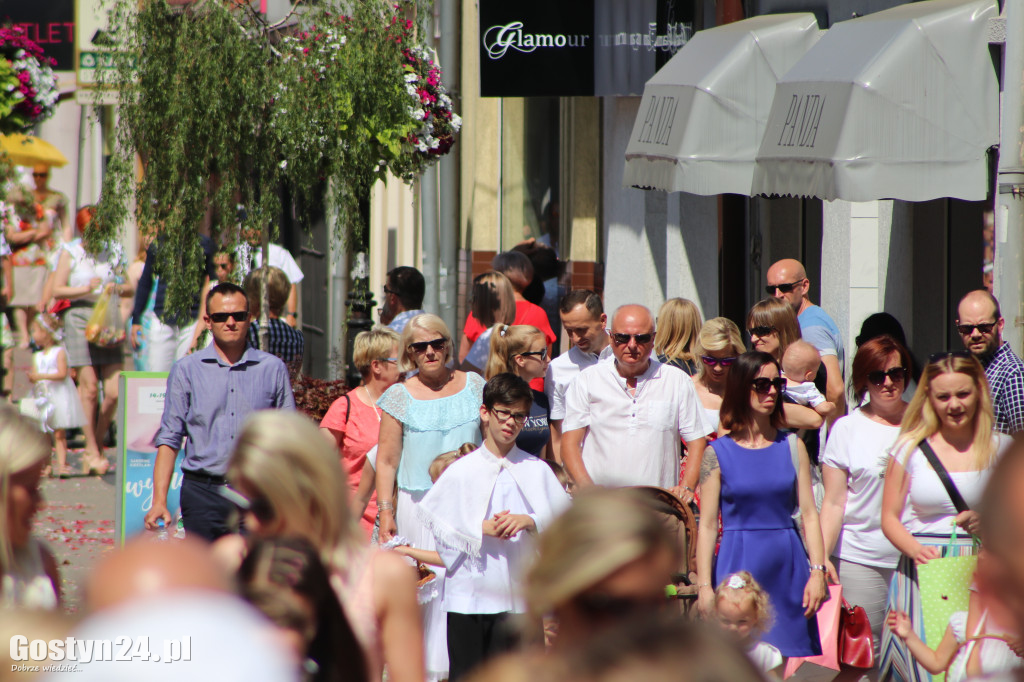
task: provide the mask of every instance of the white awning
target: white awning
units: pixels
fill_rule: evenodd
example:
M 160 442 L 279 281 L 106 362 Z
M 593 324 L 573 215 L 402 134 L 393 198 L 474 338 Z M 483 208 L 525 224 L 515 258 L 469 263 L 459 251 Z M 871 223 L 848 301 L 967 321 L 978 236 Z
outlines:
M 887 198 L 921 201 L 944 197 L 985 200 L 989 186 L 987 150 L 998 143 L 998 86 L 986 36 L 987 21 L 998 13 L 995 0 L 930 0 L 908 4 L 834 25 L 778 83 L 767 128 L 758 154 L 753 187 L 753 194 L 807 196 L 830 200 L 864 201 Z
M 788 71 L 817 41 L 820 33 L 813 13 L 760 16 L 699 32 L 648 81 L 627 149 L 624 185 L 708 195 L 727 193 L 750 195 L 755 159 L 767 120 L 778 77 Z

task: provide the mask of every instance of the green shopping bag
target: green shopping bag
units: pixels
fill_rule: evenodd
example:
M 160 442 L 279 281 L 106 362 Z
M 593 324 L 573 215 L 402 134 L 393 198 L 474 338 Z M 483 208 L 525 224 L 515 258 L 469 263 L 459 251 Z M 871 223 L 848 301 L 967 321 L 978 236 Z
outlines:
M 967 541 L 961 538 L 958 544 L 955 527 L 941 557 L 917 567 L 917 573 L 924 632 L 924 641 L 932 648 L 936 647 L 943 637 L 953 613 L 968 610 L 969 592 L 977 564 L 977 539 Z M 943 682 L 944 674 L 932 675 L 933 682 Z

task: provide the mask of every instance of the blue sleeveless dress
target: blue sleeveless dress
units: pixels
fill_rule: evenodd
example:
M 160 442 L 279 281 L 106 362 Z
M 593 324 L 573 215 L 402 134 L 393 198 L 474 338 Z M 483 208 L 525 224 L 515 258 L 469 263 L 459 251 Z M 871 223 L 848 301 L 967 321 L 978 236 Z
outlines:
M 712 443 L 721 471 L 720 505 L 723 530 L 714 573 L 715 586 L 732 572 L 748 570 L 769 594 L 775 614 L 774 626 L 762 638 L 787 657 L 820 655 L 821 651 L 816 618 L 805 619 L 801 603 L 810 572 L 808 558 L 791 515 L 797 507 L 796 476 L 785 434 L 779 433 L 775 442 L 764 449 L 748 449 L 740 446 L 727 435 Z

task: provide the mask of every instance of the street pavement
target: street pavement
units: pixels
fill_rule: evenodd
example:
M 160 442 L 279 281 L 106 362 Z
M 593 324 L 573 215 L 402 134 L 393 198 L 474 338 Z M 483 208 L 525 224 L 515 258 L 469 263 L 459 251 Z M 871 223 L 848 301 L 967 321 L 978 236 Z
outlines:
M 35 521 L 35 535 L 47 543 L 55 555 L 59 569 L 65 610 L 72 614 L 82 608 L 86 581 L 97 561 L 115 547 L 116 473 L 112 470 L 104 476 L 86 476 L 63 479 L 47 478 L 42 482 L 42 491 L 46 505 L 37 515 Z M 80 470 L 80 455 L 71 452 L 68 463 L 76 470 Z M 110 447 L 105 453 L 114 462 L 116 450 Z

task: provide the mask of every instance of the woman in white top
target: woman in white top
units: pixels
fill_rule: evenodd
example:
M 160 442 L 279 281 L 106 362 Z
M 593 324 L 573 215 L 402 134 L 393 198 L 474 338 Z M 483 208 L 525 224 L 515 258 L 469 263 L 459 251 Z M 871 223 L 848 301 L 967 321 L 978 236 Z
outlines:
M 60 604 L 59 589 L 60 581 L 56 562 L 50 550 L 32 535 L 33 518 L 43 505 L 39 487 L 43 469 L 49 461 L 51 448 L 49 438 L 39 430 L 39 426 L 7 405 L 0 405 L 0 611 L 9 608 L 42 609 L 55 609 Z
M 979 528 L 978 506 L 993 463 L 1011 439 L 995 432 L 991 400 L 983 368 L 971 354 L 962 351 L 932 356 L 922 375 L 920 383 L 903 419 L 899 438 L 892 450 L 883 490 L 881 524 L 883 533 L 901 553 L 888 608 L 909 613 L 915 631 L 922 632 L 916 567 L 943 555 L 942 547 L 950 542 L 950 534 L 957 528 L 967 532 L 954 538 L 949 556 L 968 555 L 973 552 L 973 538 Z M 884 679 L 897 668 L 909 671 L 911 679 L 928 679 L 926 671 L 915 663 L 903 643 L 886 630 L 883 635 L 880 675 Z M 970 509 L 958 513 L 938 474 L 933 470 L 920 446 L 927 441 Z
M 745 351 L 740 330 L 735 323 L 725 317 L 716 317 L 705 322 L 698 333 L 695 354 L 700 361 L 696 372 L 692 377 L 695 388 L 708 421 L 715 432 L 708 438 L 709 442 L 715 438 L 719 427 L 719 414 L 729 369 L 738 356 Z
M 886 612 L 889 585 L 899 557 L 899 552 L 882 533 L 879 511 L 890 449 L 896 441 L 907 404 L 901 397 L 909 376 L 910 356 L 906 348 L 891 336 L 882 336 L 867 341 L 858 348 L 852 367 L 851 392 L 856 409 L 836 422 L 831 430 L 822 461 L 824 492 L 821 520 L 829 574 L 832 580 L 843 585 L 844 597 L 851 605 L 864 607 L 871 625 L 877 661 Z
M 117 283 L 118 271 L 124 266 L 124 255 L 118 244 L 97 253 L 87 252 L 82 238 L 64 245 L 54 276 L 53 297 L 70 300 L 70 308 L 64 313 L 65 341 L 69 367 L 77 369 L 78 390 L 86 418 L 83 430 L 86 442 L 83 458 L 84 473 L 105 474 L 109 468 L 109 462 L 103 454 L 102 444 L 116 411 L 118 400 L 118 383 L 123 361 L 123 345 L 119 342 L 106 348 L 87 342 L 85 337 L 87 323 L 102 292 L 107 289 L 118 296 L 131 296 L 135 291 L 128 283 Z M 80 231 L 85 234 L 95 214 L 95 207 L 86 206 L 77 213 L 76 222 Z M 98 406 L 99 382 L 103 381 L 103 400 Z

